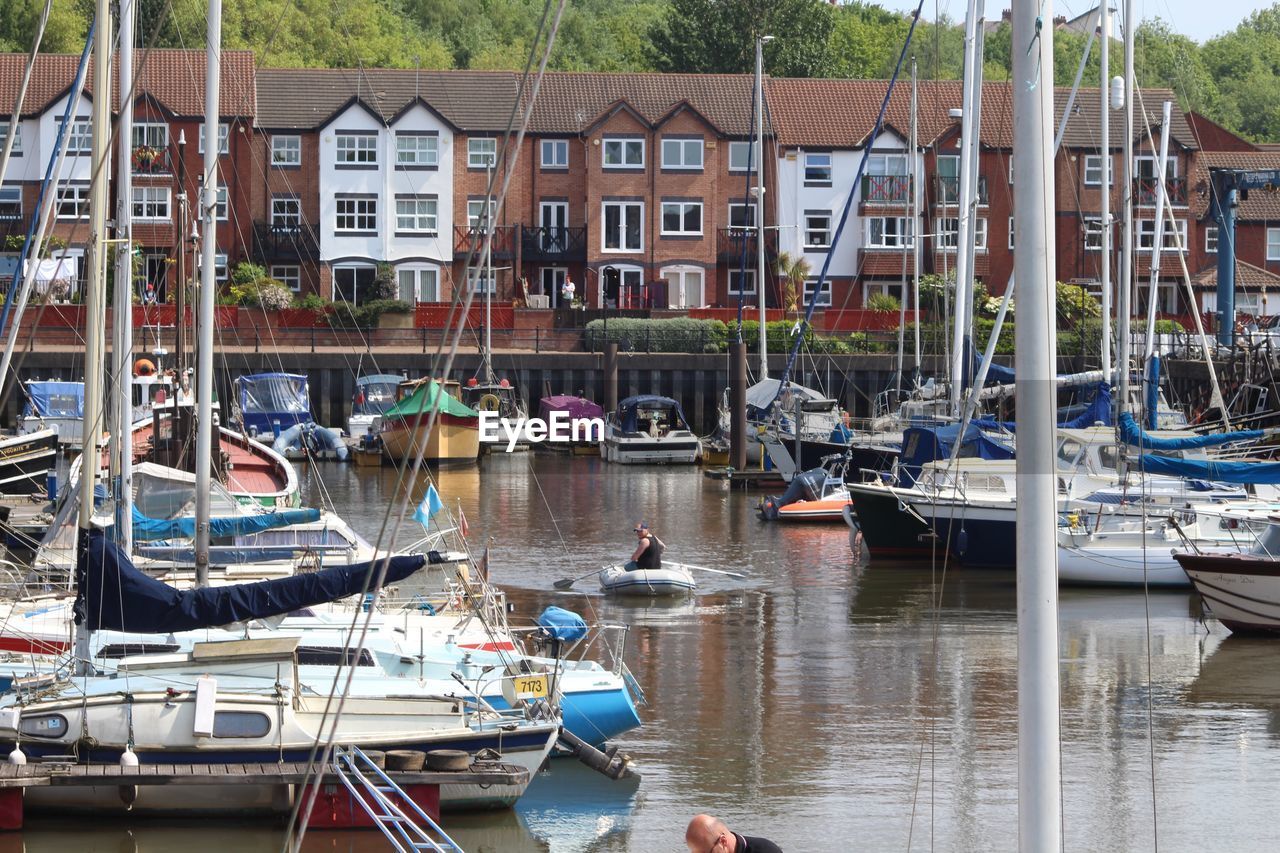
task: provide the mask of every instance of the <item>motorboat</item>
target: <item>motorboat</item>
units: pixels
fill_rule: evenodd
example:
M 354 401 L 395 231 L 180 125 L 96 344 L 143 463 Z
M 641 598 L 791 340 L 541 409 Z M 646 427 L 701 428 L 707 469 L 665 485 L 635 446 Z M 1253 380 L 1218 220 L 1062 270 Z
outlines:
M 322 427 L 314 421 L 310 408 L 309 381 L 305 375 L 282 373 L 265 373 L 238 377 L 235 381 L 238 410 L 236 419 L 250 438 L 272 435 L 272 449 L 290 459 L 317 458 L 347 459 L 347 450 L 339 429 Z
M 603 436 L 599 444 L 601 457 L 607 461 L 625 464 L 694 464 L 700 453 L 700 440 L 692 430 L 679 402 L 671 398 L 654 395 L 641 395 L 627 398 L 619 403 L 616 411 L 609 414 L 605 421 Z
M 599 442 L 603 436 L 604 424 L 604 410 L 596 403 L 579 395 L 552 395 L 539 399 L 539 417 L 548 425 L 563 421 L 570 425 L 570 436 L 577 436 L 567 444 L 560 442 L 544 442 L 540 447 L 552 450 L 567 450 L 576 455 L 596 455 Z
M 476 462 L 479 452 L 479 413 L 461 401 L 458 382 L 452 381 L 438 382 L 432 378 L 400 382 L 398 402 L 383 414 L 380 435 L 386 455 L 395 462 L 411 462 L 420 451 L 425 462 L 444 464 L 471 464 Z
M 1229 554 L 1199 553 L 1193 550 L 1175 553 L 1175 557 L 1214 616 L 1234 633 L 1280 634 L 1280 516 L 1273 515 L 1248 552 Z
M 849 491 L 845 484 L 846 455 L 833 455 L 823 459 L 823 465 L 794 476 L 783 494 L 764 498 L 759 506 L 762 519 L 794 522 L 799 521 L 840 522 L 844 520 L 844 509 L 852 503 Z
M 366 435 L 372 430 L 375 435 L 378 431 L 378 423 L 382 415 L 396 402 L 399 383 L 403 381 L 404 377 L 390 374 L 375 374 L 357 377 L 356 388 L 352 401 L 351 413 L 347 420 L 346 431 L 348 436 L 357 440 Z
M 690 570 L 681 564 L 666 562 L 660 568 L 654 569 L 629 568 L 631 564 L 610 566 L 603 569 L 599 576 L 601 588 L 608 593 L 623 595 L 639 595 L 656 596 L 679 595 L 691 592 L 696 588 L 696 584 Z

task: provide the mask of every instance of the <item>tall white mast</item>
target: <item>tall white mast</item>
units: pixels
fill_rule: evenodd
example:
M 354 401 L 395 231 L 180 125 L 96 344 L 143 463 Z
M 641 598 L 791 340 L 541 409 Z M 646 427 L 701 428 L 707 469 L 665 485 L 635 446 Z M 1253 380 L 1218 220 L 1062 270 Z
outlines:
M 1165 192 L 1171 117 L 1171 102 L 1166 100 L 1163 104 L 1159 157 L 1156 164 L 1155 193 L 1156 191 L 1154 229 L 1150 270 L 1150 283 L 1144 355 L 1144 362 L 1153 356 L 1155 345 L 1155 327 L 1158 304 L 1160 265 L 1164 239 Z
M 1119 371 L 1119 398 L 1116 411 L 1126 411 L 1130 405 L 1129 394 L 1129 364 L 1131 353 L 1130 326 L 1133 271 L 1133 197 L 1134 77 L 1134 51 L 1133 36 L 1136 23 L 1136 6 L 1134 0 L 1125 0 L 1124 43 L 1125 84 L 1124 89 L 1125 132 L 1122 148 L 1122 246 L 1119 290 L 1116 301 L 1117 325 L 1117 350 L 1116 365 Z
M 115 235 L 117 244 L 113 309 L 114 316 L 112 373 L 116 383 L 116 400 L 111 427 L 113 480 L 116 490 L 116 539 L 127 554 L 132 550 L 132 383 L 131 379 L 133 266 L 132 231 L 133 42 L 136 6 L 133 0 L 120 0 L 119 83 L 121 101 L 118 123 L 117 206 Z
M 969 323 L 968 317 L 972 301 L 972 269 L 970 263 L 972 255 L 966 247 L 972 242 L 973 228 L 972 214 L 974 209 L 976 182 L 973 165 L 976 161 L 977 103 L 981 97 L 981 57 L 977 55 L 979 18 L 983 15 L 984 0 L 968 0 L 965 24 L 965 41 L 961 130 L 961 148 L 957 203 L 956 264 L 956 281 L 950 385 L 950 410 L 955 417 L 959 417 Z
M 761 36 L 756 39 L 755 52 L 755 110 L 756 207 L 755 212 L 757 243 L 757 292 L 759 307 L 759 337 L 760 359 L 758 371 L 758 380 L 768 379 L 767 321 L 765 279 L 766 254 L 765 249 L 765 209 L 763 115 L 763 66 L 762 51 L 764 43 L 772 40 L 773 36 Z
M 1014 123 L 1014 207 L 1016 218 L 1015 278 L 1018 283 L 1018 319 L 1015 346 L 1019 431 L 1016 464 L 1017 494 L 1017 533 L 1019 837 L 1018 849 L 1027 853 L 1057 853 L 1060 849 L 1061 822 L 1058 654 L 1055 443 L 1056 390 L 1055 377 L 1056 332 L 1053 295 L 1056 276 L 1054 225 L 1055 204 L 1051 124 L 1054 115 L 1053 28 L 1039 23 L 1052 21 L 1052 0 L 1013 0 L 1012 9 Z
M 1101 345 L 1101 367 L 1106 383 L 1110 386 L 1112 363 L 1111 343 L 1112 315 L 1111 245 L 1111 230 L 1112 156 L 1110 144 L 1110 85 L 1109 52 L 1111 41 L 1109 0 L 1102 0 L 1099 9 L 1099 24 L 1101 43 L 1100 66 L 1100 133 L 1102 170 L 1100 199 L 1101 203 L 1100 215 L 1101 223 L 1100 245 L 1101 255 L 1101 310 L 1102 322 Z
M 918 387 L 921 368 L 921 337 L 919 307 L 919 292 L 922 244 L 921 237 L 924 230 L 920 221 L 922 186 L 919 166 L 921 161 L 918 149 L 918 85 L 916 60 L 913 55 L 911 65 L 912 90 L 911 95 L 910 140 L 912 181 L 911 190 L 912 209 L 911 214 L 913 241 L 913 266 L 911 304 L 916 311 L 916 320 L 913 324 L 914 336 L 914 360 L 913 391 Z
M 494 380 L 491 363 L 491 308 L 494 285 L 492 262 L 492 247 L 495 212 L 493 208 L 492 183 L 493 162 L 488 162 L 486 173 L 487 180 L 486 185 L 489 195 L 486 202 L 485 225 L 484 233 L 487 237 L 485 244 L 486 293 L 485 304 L 486 317 L 485 322 L 485 337 L 483 363 L 483 381 L 488 384 L 492 384 Z
M 200 204 L 202 227 L 201 273 L 198 306 L 196 377 L 196 404 L 197 434 L 195 454 L 196 506 L 195 572 L 197 586 L 208 585 L 213 425 L 213 328 L 216 281 L 216 210 L 218 198 L 219 115 L 221 24 L 222 0 L 209 0 L 206 48 L 207 54 L 206 105 L 205 114 L 203 176 Z

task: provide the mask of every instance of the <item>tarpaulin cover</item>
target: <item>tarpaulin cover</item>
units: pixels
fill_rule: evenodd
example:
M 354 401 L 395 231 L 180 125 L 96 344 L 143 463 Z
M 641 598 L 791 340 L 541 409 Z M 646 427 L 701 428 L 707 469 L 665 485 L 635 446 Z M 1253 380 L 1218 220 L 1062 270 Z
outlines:
M 774 403 L 783 393 L 790 395 L 789 399 L 780 402 L 779 407 L 789 412 L 794 406 L 794 398 L 798 397 L 805 401 L 824 401 L 829 398 L 820 392 L 794 382 L 788 382 L 784 393 L 780 379 L 764 379 L 750 386 L 746 392 L 746 400 L 748 408 L 766 412 L 771 409 Z
M 250 515 L 210 518 L 210 537 L 214 539 L 227 538 L 256 533 L 274 528 L 317 521 L 321 516 L 318 509 L 305 508 Z M 170 519 L 156 519 L 145 516 L 134 506 L 132 516 L 133 533 L 135 541 L 155 541 L 176 538 L 194 538 L 195 518 L 189 516 Z
M 435 406 L 437 395 L 440 399 L 439 406 L 439 413 L 466 418 L 478 419 L 479 413 L 451 395 L 443 392 L 440 383 L 432 380 L 421 385 L 409 396 L 399 401 L 384 412 L 384 420 L 417 418 L 420 413 L 424 424 Z
M 617 420 L 623 432 L 637 432 L 639 427 L 638 411 L 642 409 L 653 411 L 665 410 L 673 416 L 669 425 L 670 430 L 688 430 L 689 426 L 679 402 L 671 398 L 654 395 L 639 395 L 624 399 L 619 403 L 616 415 Z
M 902 450 L 900 457 L 903 476 L 907 482 L 912 482 L 919 473 L 920 467 L 926 463 L 950 457 L 954 446 L 960 444 L 959 458 L 1010 459 L 1015 455 L 1011 448 L 985 433 L 973 424 L 969 424 L 961 437 L 959 424 L 940 427 L 910 427 L 904 431 Z
M 539 402 L 539 416 L 544 420 L 549 420 L 553 412 L 563 411 L 567 413 L 571 419 L 580 419 L 603 418 L 604 413 L 602 407 L 590 400 L 572 395 L 556 395 L 542 398 Z
M 1101 424 L 1105 426 L 1112 426 L 1112 399 L 1109 383 L 1099 383 L 1096 388 L 1095 394 L 1089 406 L 1081 413 L 1074 418 L 1058 424 L 1061 428 L 1079 429 Z
M 566 642 L 574 642 L 586 636 L 588 631 L 586 622 L 579 614 L 554 606 L 548 606 L 537 618 L 537 624 L 549 633 L 554 639 Z
M 1247 484 L 1280 484 L 1280 462 L 1249 462 L 1179 459 L 1145 453 L 1138 458 L 1138 469 L 1149 474 L 1159 474 L 1187 478 L 1197 478 L 1224 483 Z
M 382 561 L 331 568 L 274 580 L 180 591 L 139 571 L 117 544 L 97 529 L 91 531 L 77 560 L 76 619 L 92 630 L 114 630 L 143 633 L 164 633 L 193 630 L 286 614 L 292 611 L 361 593 L 377 574 Z M 426 555 L 391 557 L 384 583 L 395 583 L 409 576 L 426 564 Z
M 357 379 L 352 411 L 352 415 L 379 415 L 385 413 L 396 401 L 397 388 L 403 377 L 389 374 L 364 375 Z
M 1153 436 L 1141 429 L 1131 414 L 1124 411 L 1119 418 L 1120 437 L 1127 444 L 1147 450 L 1161 450 L 1168 451 L 1204 448 L 1236 442 L 1257 440 L 1266 434 L 1261 430 L 1247 430 L 1172 438 L 1162 438 Z
M 26 383 L 28 402 L 23 416 L 81 418 L 84 414 L 84 386 L 82 382 L 44 381 L 30 381 Z
M 283 429 L 298 423 L 311 421 L 307 376 L 282 373 L 265 373 L 236 378 L 236 384 L 243 421 L 246 428 L 252 426 L 262 433 L 271 431 L 273 421 L 278 421 Z

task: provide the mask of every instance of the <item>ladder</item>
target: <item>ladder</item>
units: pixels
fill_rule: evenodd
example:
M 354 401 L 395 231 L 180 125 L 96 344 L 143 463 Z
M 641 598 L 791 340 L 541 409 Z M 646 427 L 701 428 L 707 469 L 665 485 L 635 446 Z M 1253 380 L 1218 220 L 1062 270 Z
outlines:
M 353 798 L 369 816 L 398 853 L 409 853 L 413 851 L 431 851 L 435 853 L 465 853 L 429 815 L 428 815 L 380 768 L 357 746 L 337 746 L 334 752 L 332 769 Z M 406 813 L 399 803 L 408 803 L 413 814 Z M 428 829 L 438 837 L 438 841 L 428 834 Z M 399 802 L 390 796 L 397 795 Z

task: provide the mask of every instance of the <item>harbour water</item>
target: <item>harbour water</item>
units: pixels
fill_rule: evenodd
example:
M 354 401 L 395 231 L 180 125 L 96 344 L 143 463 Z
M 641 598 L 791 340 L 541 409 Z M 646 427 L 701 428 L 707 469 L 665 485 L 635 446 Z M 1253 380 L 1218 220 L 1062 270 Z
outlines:
M 573 762 L 555 761 L 513 812 L 447 818 L 446 826 L 467 851 L 681 851 L 687 818 L 700 810 L 718 814 L 740 831 L 768 836 L 787 850 L 1013 851 L 1017 849 L 1016 622 L 1013 575 L 856 561 L 844 526 L 782 526 L 757 520 L 755 495 L 732 493 L 694 469 L 605 466 L 596 458 L 499 453 L 474 468 L 437 472 L 436 485 L 448 504 L 466 513 L 473 547 L 491 546 L 491 576 L 525 615 L 553 602 L 593 619 L 630 624 L 625 656 L 647 696 L 643 728 L 621 740 L 644 776 L 639 782 L 612 783 Z M 1229 637 L 1213 619 L 1202 622 L 1191 594 L 1063 590 L 1060 610 L 1065 850 L 1186 850 L 1270 851 L 1277 847 L 1272 811 L 1280 792 L 1280 644 Z M 0 837 L 0 851 L 280 850 L 282 834 L 272 827 L 52 824 L 46 821 Z M 674 560 L 749 573 L 747 582 L 701 572 L 697 598 L 672 603 L 624 602 L 603 598 L 591 577 L 560 593 L 551 584 L 629 555 L 636 520 L 650 521 Z M 396 471 L 324 464 L 302 473 L 310 501 L 329 504 L 372 540 L 396 498 Z M 386 843 L 378 833 L 313 832 L 305 842 L 308 851 L 381 851 Z M 406 519 L 399 542 L 418 538 L 415 522 Z

